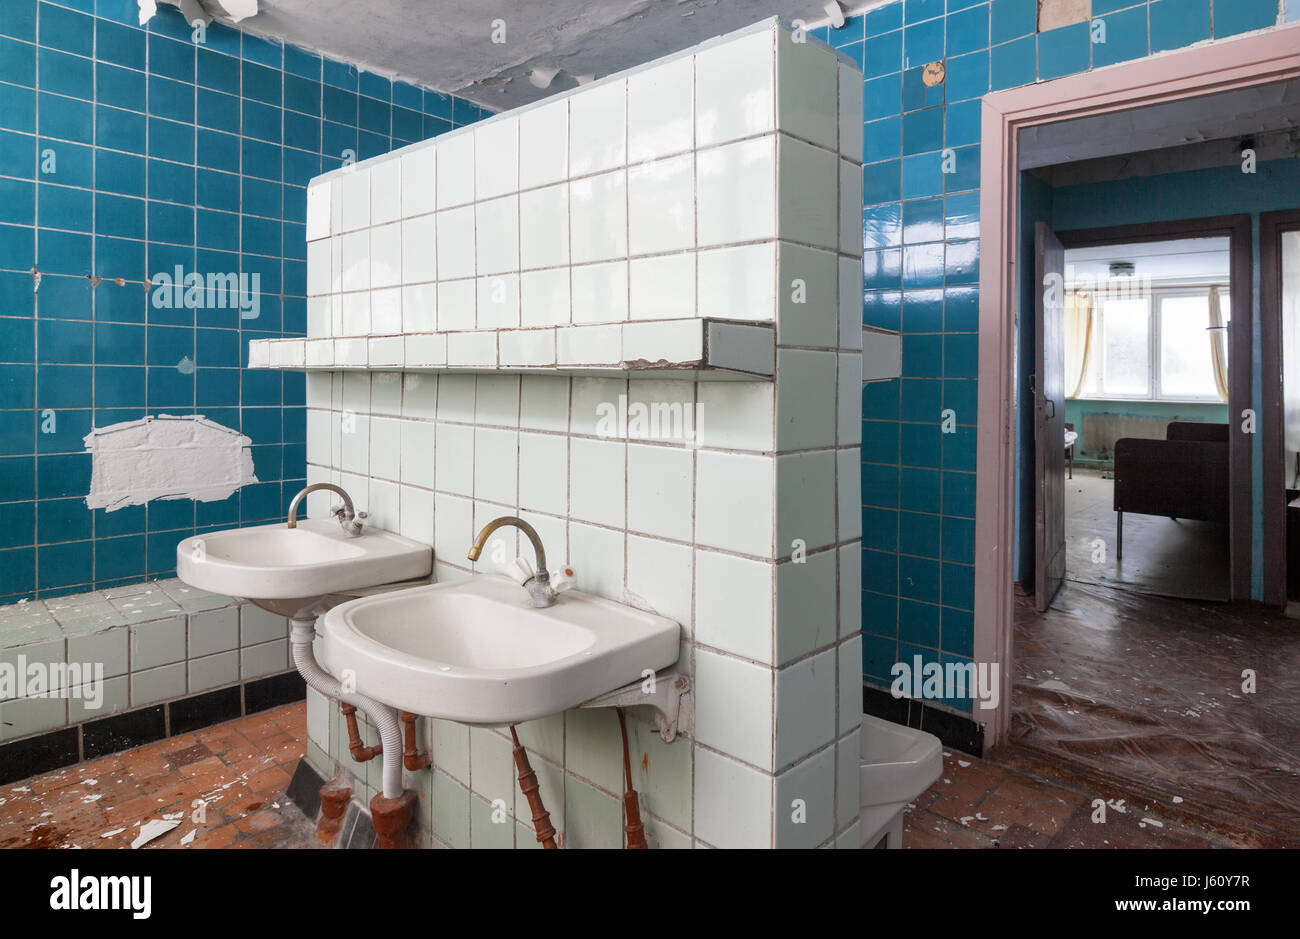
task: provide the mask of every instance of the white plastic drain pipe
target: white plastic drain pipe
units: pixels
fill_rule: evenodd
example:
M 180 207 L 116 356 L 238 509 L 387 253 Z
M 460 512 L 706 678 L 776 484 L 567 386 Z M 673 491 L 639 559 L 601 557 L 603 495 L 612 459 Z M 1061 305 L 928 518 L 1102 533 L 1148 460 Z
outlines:
M 387 798 L 397 798 L 403 795 L 401 734 L 395 710 L 360 693 L 344 691 L 339 681 L 322 669 L 314 658 L 313 643 L 315 635 L 315 620 L 292 619 L 290 635 L 294 665 L 309 687 L 328 697 L 343 701 L 361 710 L 379 732 L 381 744 L 383 796 Z

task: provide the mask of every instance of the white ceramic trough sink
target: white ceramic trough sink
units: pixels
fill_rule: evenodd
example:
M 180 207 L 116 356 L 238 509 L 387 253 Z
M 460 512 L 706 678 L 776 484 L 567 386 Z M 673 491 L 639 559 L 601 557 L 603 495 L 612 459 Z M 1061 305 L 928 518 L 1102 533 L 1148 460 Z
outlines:
M 293 530 L 282 524 L 225 530 L 193 537 L 180 542 L 177 548 L 177 576 L 186 583 L 211 592 L 246 598 L 288 616 L 300 614 L 328 595 L 427 577 L 432 568 L 431 548 L 381 529 L 367 529 L 357 537 L 347 537 L 336 519 L 300 519 Z
M 680 626 L 669 619 L 575 590 L 563 592 L 552 607 L 534 608 L 526 592 L 510 579 L 490 574 L 467 579 L 405 589 L 346 602 L 328 612 L 318 623 L 318 657 L 328 672 L 341 679 L 346 670 L 354 676 L 357 690 L 394 707 L 417 714 L 475 724 L 496 725 L 519 722 L 557 713 L 642 679 L 645 669 L 656 671 L 677 662 Z

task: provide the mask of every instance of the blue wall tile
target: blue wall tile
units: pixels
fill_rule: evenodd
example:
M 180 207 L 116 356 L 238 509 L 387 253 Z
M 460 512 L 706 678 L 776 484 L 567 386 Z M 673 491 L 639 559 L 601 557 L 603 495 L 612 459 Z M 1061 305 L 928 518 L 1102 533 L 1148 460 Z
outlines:
M 175 544 L 199 525 L 225 526 L 277 518 L 305 477 L 305 384 L 302 376 L 241 369 L 248 339 L 305 333 L 305 188 L 308 181 L 358 147 L 358 122 L 364 115 L 367 152 L 381 153 L 424 136 L 427 108 L 438 131 L 481 118 L 481 109 L 446 95 L 368 74 L 361 82 L 365 109 L 358 110 L 356 68 L 213 23 L 199 47 L 179 12 L 165 4 L 142 30 L 134 0 L 100 0 L 81 4 L 7 0 L 0 23 L 0 342 L 0 461 L 0 600 L 122 583 L 172 571 Z M 91 465 L 82 440 L 90 429 L 167 410 L 185 414 L 196 409 L 251 436 L 258 483 L 215 505 L 180 499 L 106 512 L 85 507 Z M 184 270 L 257 273 L 261 279 L 261 314 L 254 323 L 218 305 L 166 308 L 153 304 L 144 280 L 178 265 Z M 40 289 L 33 292 L 32 266 L 41 271 Z M 323 95 L 333 117 L 321 125 Z

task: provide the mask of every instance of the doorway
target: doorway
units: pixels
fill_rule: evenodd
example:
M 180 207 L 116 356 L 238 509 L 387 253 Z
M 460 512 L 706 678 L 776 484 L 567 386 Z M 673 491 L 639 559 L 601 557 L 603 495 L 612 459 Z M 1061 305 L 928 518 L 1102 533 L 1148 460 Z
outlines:
M 1234 373 L 1249 377 L 1251 332 L 1249 299 L 1250 221 L 1248 215 L 1062 232 L 1063 302 L 1038 314 L 1062 321 L 1040 327 L 1040 368 L 1063 373 L 1042 386 L 1062 386 L 1063 427 L 1036 434 L 1036 451 L 1054 442 L 1069 456 L 1065 471 L 1036 457 L 1057 479 L 1040 478 L 1034 490 L 1036 500 L 1059 500 L 1065 530 L 1056 536 L 1065 549 L 1065 580 L 1184 599 L 1223 601 L 1249 594 L 1250 494 L 1250 437 L 1228 419 L 1250 406 L 1250 381 L 1231 381 Z M 1054 547 L 1036 530 L 1035 565 Z M 1036 609 L 1045 610 L 1052 598 L 1036 589 Z M 1234 549 L 1247 562 L 1234 574 Z M 1037 514 L 1050 518 L 1058 509 L 1051 505 Z M 1071 178 L 1058 169 L 1053 180 Z M 1234 308 L 1247 313 L 1234 321 Z
M 1002 693 L 999 706 L 984 715 L 987 741 L 1004 742 L 1011 728 L 1016 600 L 1014 590 L 1018 546 L 1020 466 L 1017 364 L 1021 326 L 1017 298 L 1023 296 L 1021 190 L 1023 153 L 1035 149 L 1043 164 L 1110 157 L 1132 151 L 1137 127 L 1144 142 L 1156 148 L 1183 141 L 1204 126 L 1245 130 L 1242 119 L 1258 120 L 1261 111 L 1244 109 L 1231 95 L 1253 93 L 1267 86 L 1300 81 L 1300 50 L 1293 27 L 1283 29 L 986 96 L 982 105 L 981 158 L 979 416 L 981 431 L 977 445 L 974 641 L 974 660 L 997 664 Z M 1250 597 L 1261 600 L 1268 594 L 1259 589 L 1256 539 L 1248 550 L 1232 552 L 1234 592 L 1245 564 Z M 1253 371 L 1236 367 L 1250 349 L 1234 342 L 1232 381 L 1246 381 Z M 1233 284 L 1234 289 L 1248 289 L 1253 279 L 1248 268 Z M 1116 119 L 1127 131 L 1107 132 L 1108 119 Z M 1081 228 L 1106 227 L 1104 216 Z M 1234 316 L 1233 329 L 1245 318 Z M 1253 293 L 1245 308 L 1253 308 Z

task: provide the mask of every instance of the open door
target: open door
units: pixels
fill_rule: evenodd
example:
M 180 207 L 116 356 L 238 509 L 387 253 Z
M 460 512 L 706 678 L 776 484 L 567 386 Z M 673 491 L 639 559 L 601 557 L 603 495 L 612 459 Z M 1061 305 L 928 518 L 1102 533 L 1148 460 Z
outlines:
M 1064 306 L 1064 248 L 1054 232 L 1045 223 L 1037 222 L 1035 235 L 1036 253 L 1036 358 L 1034 375 L 1036 476 L 1038 481 L 1036 504 L 1035 573 L 1035 600 L 1038 611 L 1047 610 L 1063 583 L 1066 567 L 1065 519 Z

